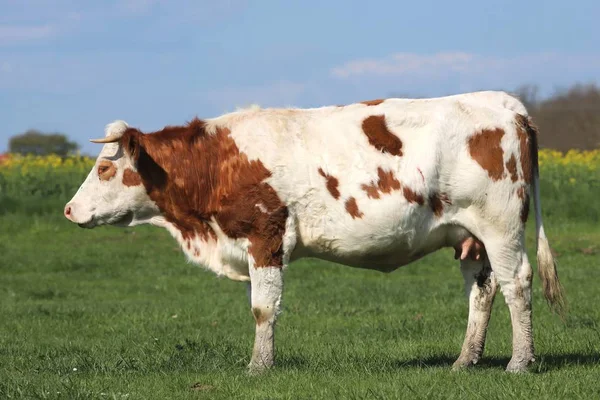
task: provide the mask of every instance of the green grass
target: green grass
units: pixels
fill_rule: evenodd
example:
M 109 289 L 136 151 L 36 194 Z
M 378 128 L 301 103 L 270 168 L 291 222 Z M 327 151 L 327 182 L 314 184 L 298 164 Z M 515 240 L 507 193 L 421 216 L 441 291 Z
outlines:
M 571 308 L 566 323 L 550 313 L 542 298 L 538 279 L 534 279 L 534 331 L 537 361 L 530 374 L 514 375 L 503 372 L 512 350 L 508 311 L 500 294 L 495 302 L 484 359 L 474 369 L 454 374 L 449 368 L 460 351 L 468 314 L 460 270 L 449 249 L 387 275 L 309 260 L 292 264 L 287 271 L 283 313 L 277 326 L 277 367 L 265 375 L 251 378 L 244 371 L 251 354 L 254 327 L 244 284 L 221 279 L 187 262 L 168 233 L 155 228 L 81 230 L 57 215 L 35 216 L 8 213 L 0 217 L 0 398 L 122 399 L 345 398 L 400 398 L 415 399 L 446 398 L 598 398 L 600 394 L 600 332 L 599 328 L 600 232 L 593 224 L 546 221 L 552 247 L 559 253 L 561 275 Z

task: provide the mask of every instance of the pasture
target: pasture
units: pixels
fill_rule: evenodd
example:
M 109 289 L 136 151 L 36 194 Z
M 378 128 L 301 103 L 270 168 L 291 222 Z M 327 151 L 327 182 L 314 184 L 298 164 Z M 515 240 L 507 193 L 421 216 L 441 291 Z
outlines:
M 187 262 L 168 232 L 149 227 L 130 229 L 104 228 L 83 231 L 62 217 L 63 204 L 71 197 L 93 163 L 85 159 L 12 159 L 0 168 L 0 398 L 55 399 L 183 399 L 412 398 L 596 398 L 600 396 L 600 228 L 600 152 L 560 154 L 547 151 L 540 155 L 544 220 L 550 243 L 559 259 L 559 272 L 570 307 L 565 322 L 550 312 L 542 297 L 539 279 L 534 277 L 534 335 L 537 359 L 529 374 L 514 375 L 503 372 L 511 354 L 511 334 L 509 313 L 500 293 L 495 301 L 485 353 L 479 365 L 465 372 L 451 372 L 450 368 L 460 351 L 466 326 L 467 304 L 458 263 L 448 248 L 390 274 L 360 270 L 307 259 L 291 265 L 286 273 L 283 312 L 278 323 L 276 369 L 260 377 L 247 376 L 245 368 L 250 359 L 254 328 L 244 284 L 221 279 Z M 528 241 L 529 259 L 534 260 L 533 224 L 530 220 Z

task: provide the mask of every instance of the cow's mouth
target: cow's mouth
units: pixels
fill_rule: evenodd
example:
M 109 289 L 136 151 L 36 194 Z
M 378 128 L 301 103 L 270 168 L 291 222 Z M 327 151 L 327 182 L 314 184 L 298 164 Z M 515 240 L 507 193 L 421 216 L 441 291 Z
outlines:
M 110 225 L 122 227 L 126 227 L 130 225 L 133 220 L 134 215 L 132 211 L 128 211 L 122 214 L 118 214 L 107 220 L 97 220 L 96 218 L 92 217 L 87 221 L 83 223 L 78 223 L 77 225 L 82 228 L 89 229 L 95 228 L 96 226 L 103 225 Z
M 96 224 L 93 219 L 93 218 L 88 221 L 84 223 L 79 223 L 77 224 L 80 228 L 91 229 L 95 227 L 96 225 Z

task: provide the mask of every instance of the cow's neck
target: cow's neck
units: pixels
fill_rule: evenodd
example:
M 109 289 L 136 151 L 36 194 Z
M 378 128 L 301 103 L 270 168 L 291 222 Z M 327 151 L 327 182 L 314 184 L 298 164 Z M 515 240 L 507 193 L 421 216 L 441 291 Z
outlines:
M 190 260 L 203 265 L 220 275 L 225 275 L 232 279 L 247 280 L 247 262 L 239 262 L 238 257 L 227 257 L 233 247 L 230 243 L 242 238 L 243 234 L 231 234 L 231 219 L 224 210 L 231 203 L 237 202 L 239 192 L 244 189 L 238 185 L 240 171 L 244 173 L 244 165 L 253 165 L 240 155 L 236 145 L 229 136 L 229 130 L 217 128 L 214 134 L 206 134 L 203 121 L 196 120 L 184 127 L 172 127 L 152 134 L 144 135 L 138 162 L 138 171 L 148 194 L 158 207 L 162 217 L 155 218 L 153 224 L 165 227 L 179 243 Z M 226 233 L 220 232 L 219 239 L 211 226 L 220 218 Z M 265 174 L 257 178 L 250 170 L 248 175 L 253 181 L 264 178 Z
M 213 138 L 206 134 L 203 121 L 195 120 L 188 125 L 179 127 L 168 127 L 160 131 L 139 136 L 139 142 L 137 169 L 148 195 L 157 206 L 165 220 L 177 228 L 184 240 L 198 236 L 204 239 L 215 236 L 206 222 L 213 211 L 208 200 L 213 196 L 215 175 L 211 166 L 214 164 Z

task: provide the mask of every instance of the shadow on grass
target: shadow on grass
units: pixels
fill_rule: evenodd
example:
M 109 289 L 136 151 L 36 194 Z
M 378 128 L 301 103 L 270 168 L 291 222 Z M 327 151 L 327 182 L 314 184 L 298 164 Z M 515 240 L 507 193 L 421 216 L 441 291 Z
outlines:
M 567 353 L 563 354 L 555 354 L 537 355 L 536 360 L 531 366 L 530 371 L 536 373 L 544 373 L 569 367 L 576 366 L 589 366 L 600 365 L 600 354 L 572 353 Z M 508 357 L 486 357 L 484 356 L 475 368 L 494 369 L 494 368 L 505 369 L 510 360 Z
M 397 359 L 393 360 L 387 359 L 379 360 L 375 357 L 351 357 L 341 362 L 331 359 L 323 359 L 313 360 L 304 356 L 294 355 L 281 357 L 278 361 L 277 367 L 286 370 L 307 370 L 312 369 L 316 370 L 327 369 L 327 365 L 337 365 L 337 367 L 354 369 L 374 373 L 392 372 L 403 369 L 446 368 L 450 370 L 458 355 L 455 357 L 444 355 L 418 359 L 405 360 Z M 563 354 L 537 355 L 535 363 L 530 367 L 530 372 L 537 373 L 544 373 L 572 366 L 589 366 L 600 365 L 600 354 L 566 353 Z M 484 356 L 477 365 L 470 368 L 472 370 L 504 370 L 510 361 L 510 357 L 488 357 Z

